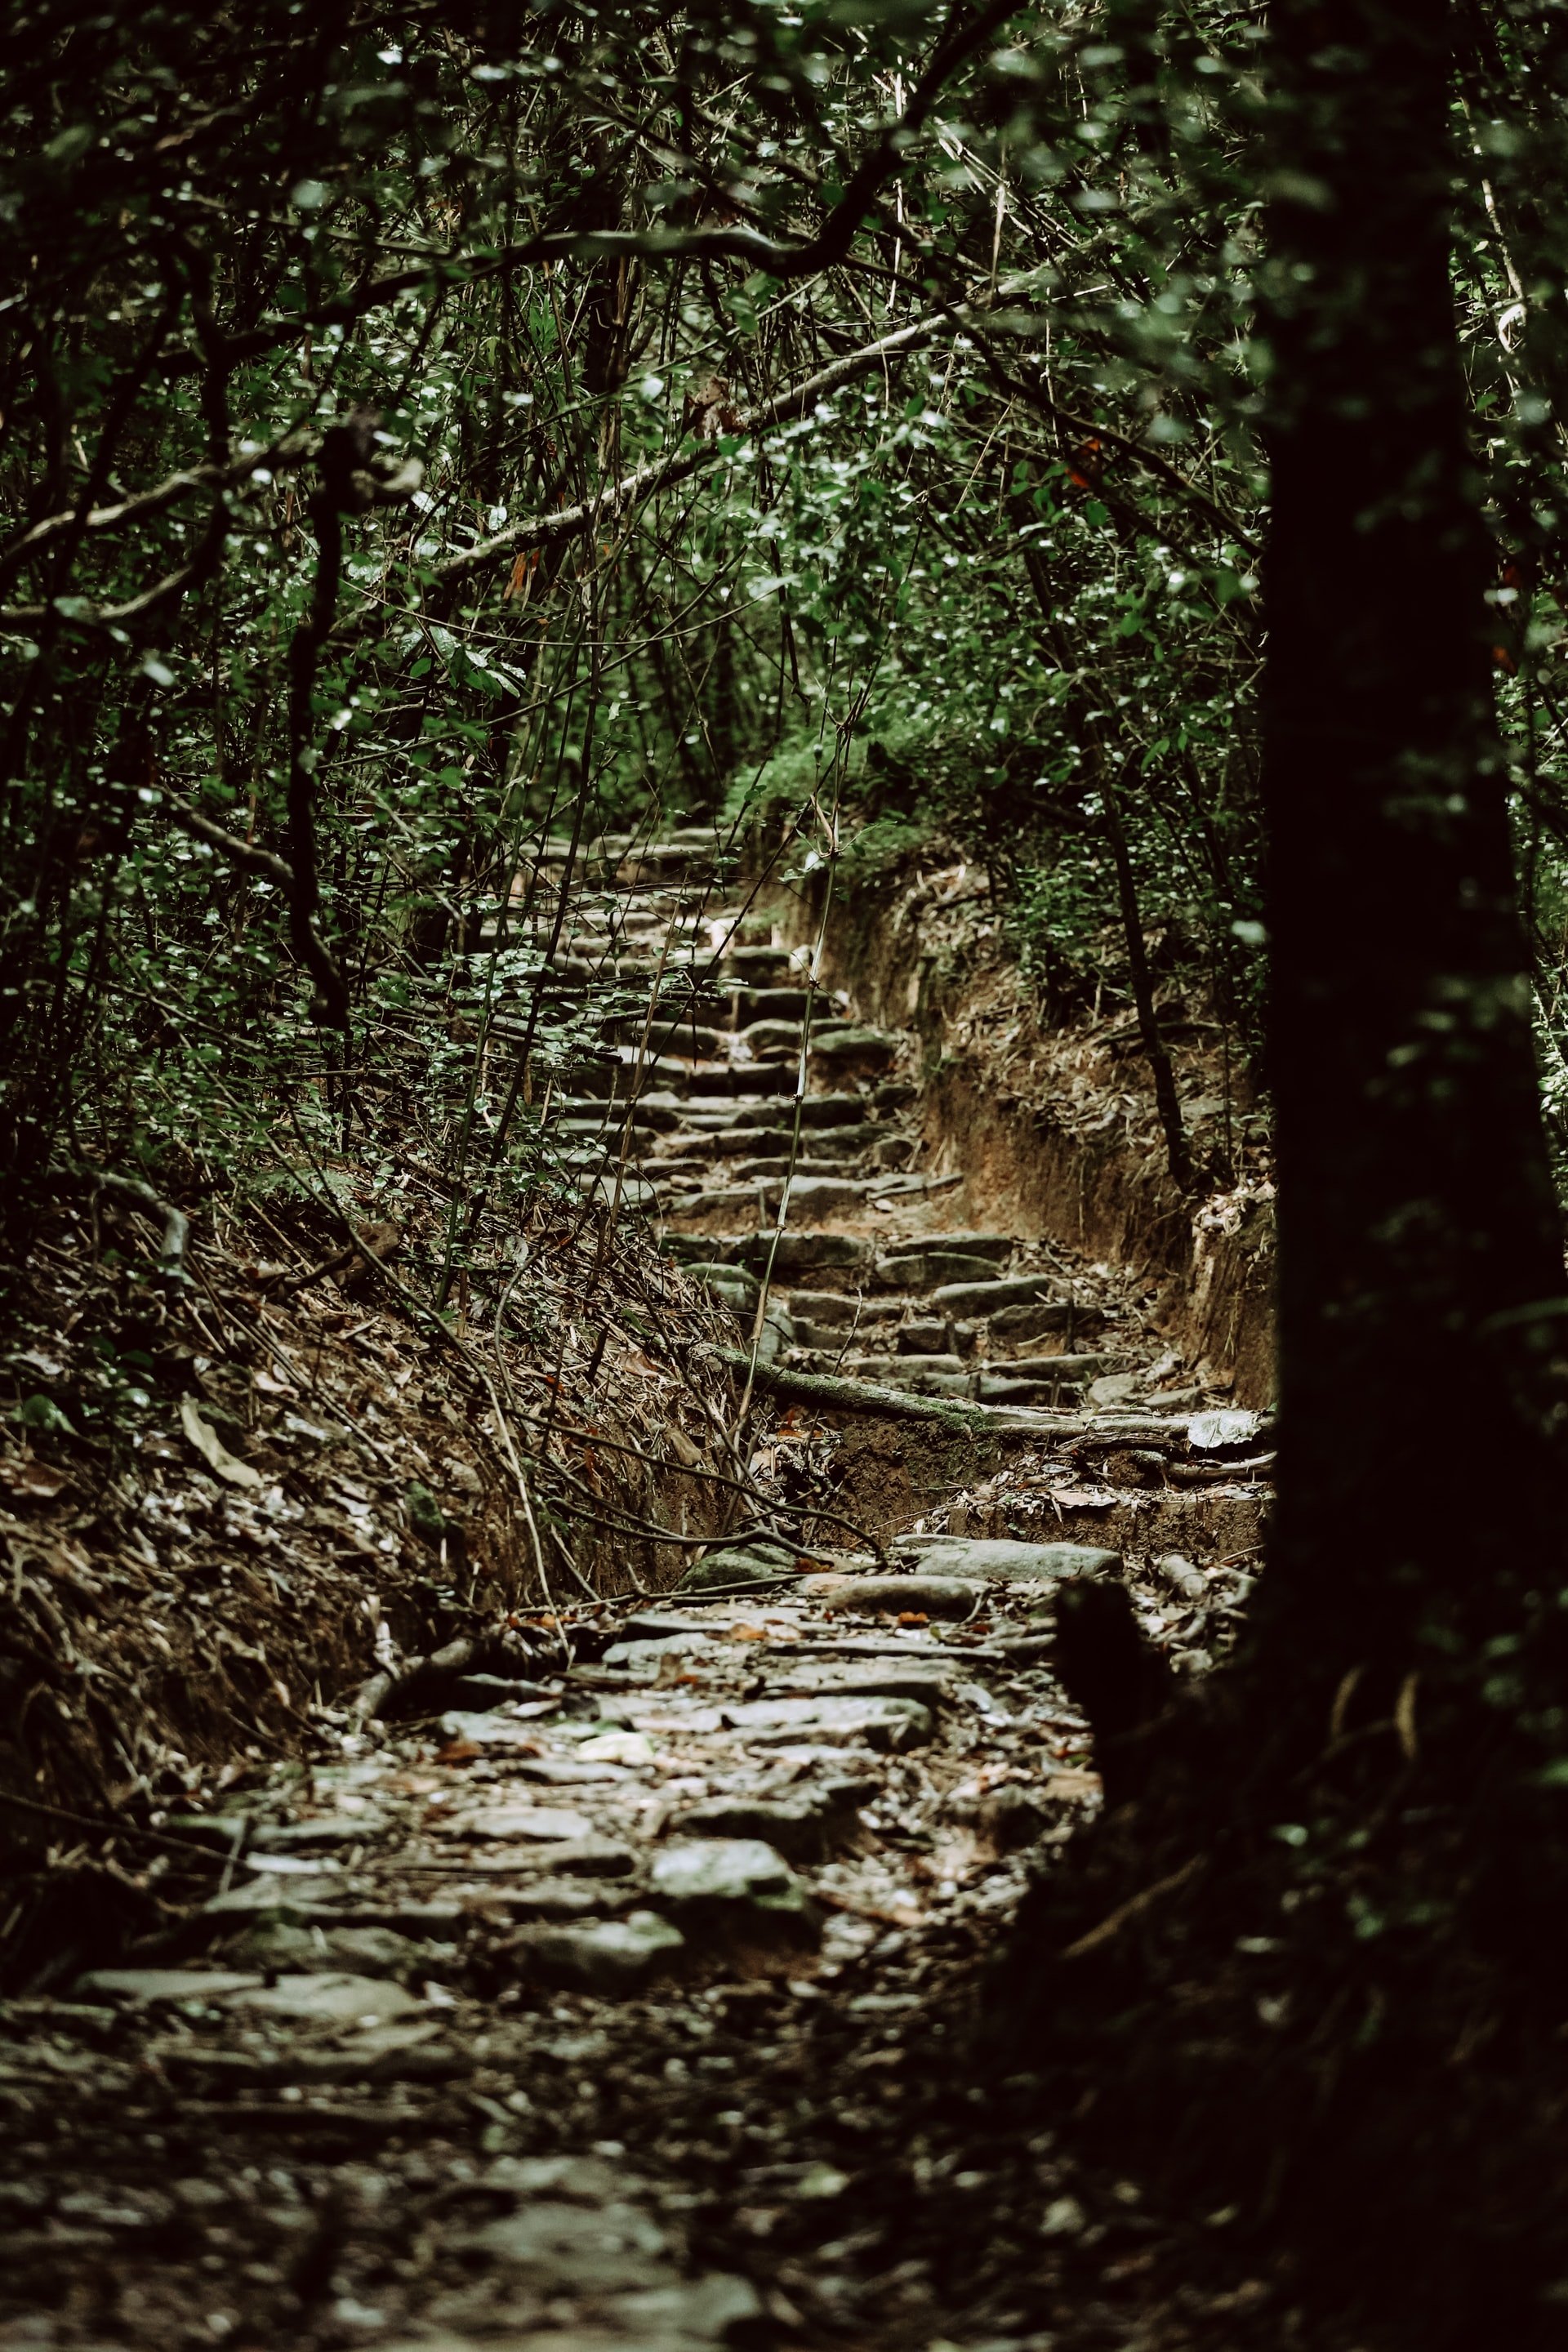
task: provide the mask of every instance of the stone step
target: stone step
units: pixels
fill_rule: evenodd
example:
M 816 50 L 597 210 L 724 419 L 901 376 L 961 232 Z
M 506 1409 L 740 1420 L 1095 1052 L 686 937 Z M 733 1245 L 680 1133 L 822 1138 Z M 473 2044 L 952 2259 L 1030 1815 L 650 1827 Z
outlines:
M 995 1279 L 994 1261 L 952 1251 L 921 1249 L 879 1257 L 875 1268 L 877 1281 L 883 1286 L 920 1291 L 935 1291 L 943 1286 L 969 1285 L 983 1286 Z
M 819 1014 L 825 1007 L 830 1014 L 839 1011 L 831 998 L 800 988 L 787 987 L 769 988 L 731 985 L 727 990 L 729 1025 L 739 1033 L 762 1023 L 802 1024 L 813 1004 Z
M 778 971 L 781 976 L 795 969 L 791 950 L 773 944 L 742 944 L 729 948 L 725 961 L 730 969 L 743 975 L 748 982 L 763 972 Z
M 880 1073 L 890 1069 L 900 1055 L 903 1040 L 892 1033 L 860 1024 L 849 1024 L 821 1036 L 814 1030 L 809 1059 L 814 1071 L 832 1075 Z
M 1059 1277 L 1051 1273 L 995 1279 L 979 1279 L 940 1284 L 932 1292 L 933 1305 L 957 1313 L 987 1315 L 999 1309 L 1052 1299 L 1060 1293 Z
M 867 1268 L 870 1255 L 869 1244 L 858 1235 L 785 1229 L 773 1249 L 773 1232 L 770 1230 L 729 1234 L 666 1233 L 661 1244 L 666 1254 L 679 1262 L 689 1263 L 704 1259 L 720 1264 L 740 1264 L 761 1273 L 772 1254 L 775 1281 L 801 1272 L 825 1273 Z
M 963 1230 L 923 1234 L 889 1244 L 885 1254 L 890 1258 L 919 1253 L 950 1252 L 1005 1264 L 1019 1244 L 1015 1236 L 981 1231 Z
M 791 1286 L 786 1294 L 790 1310 L 797 1318 L 807 1318 L 839 1333 L 839 1344 L 851 1328 L 868 1328 L 896 1325 L 906 1309 L 903 1301 L 867 1298 L 858 1302 L 853 1295 L 813 1290 Z

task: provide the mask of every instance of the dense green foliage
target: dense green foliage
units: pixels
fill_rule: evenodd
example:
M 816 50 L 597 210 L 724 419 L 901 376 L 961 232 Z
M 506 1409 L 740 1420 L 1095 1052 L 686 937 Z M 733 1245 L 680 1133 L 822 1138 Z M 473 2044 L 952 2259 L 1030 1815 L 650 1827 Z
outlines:
M 935 13 L 909 5 L 752 5 L 673 19 L 622 9 L 261 6 L 247 15 L 121 2 L 93 14 L 44 0 L 11 20 L 0 225 L 13 293 L 0 313 L 6 782 L 0 965 L 6 1164 L 24 1178 L 69 1150 L 101 1163 L 248 1162 L 280 1115 L 363 1110 L 367 1036 L 418 1036 L 426 1147 L 459 1176 L 512 1085 L 484 1024 L 531 988 L 554 910 L 534 863 L 542 838 L 782 805 L 788 857 L 836 860 L 862 824 L 857 871 L 939 828 L 990 867 L 1026 959 L 1058 1007 L 1125 982 L 1110 829 L 1122 836 L 1141 922 L 1208 977 L 1215 1009 L 1247 1047 L 1256 1043 L 1260 931 L 1255 729 L 1263 484 L 1252 425 L 1268 360 L 1251 331 L 1268 168 L 1261 10 L 1234 0 Z M 1559 11 L 1534 5 L 1477 12 L 1472 64 L 1455 102 L 1468 152 L 1460 301 L 1500 545 L 1499 602 L 1553 1104 L 1566 1119 L 1560 799 L 1558 320 L 1553 304 Z M 529 1034 L 542 1073 L 599 1019 L 543 1005 Z M 435 1017 L 455 992 L 478 1017 L 453 1041 Z

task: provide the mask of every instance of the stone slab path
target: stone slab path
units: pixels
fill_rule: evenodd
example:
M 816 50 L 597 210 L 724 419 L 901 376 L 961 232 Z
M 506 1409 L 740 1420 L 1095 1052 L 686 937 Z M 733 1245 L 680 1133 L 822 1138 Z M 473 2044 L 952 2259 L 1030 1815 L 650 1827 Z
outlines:
M 999 1938 L 1024 1889 L 1099 1800 L 1086 1730 L 1049 1675 L 1053 1596 L 1064 1575 L 1124 1577 L 1150 1629 L 1196 1672 L 1226 1642 L 1246 1595 L 1268 1433 L 1177 1363 L 1140 1319 L 1134 1282 L 1031 1237 L 964 1223 L 962 1184 L 926 1168 L 910 1045 L 817 991 L 804 959 L 717 881 L 711 841 L 680 834 L 655 845 L 596 845 L 546 989 L 614 977 L 596 1059 L 554 1129 L 573 1181 L 647 1215 L 737 1314 L 736 1344 L 759 1368 L 995 1410 L 1012 1449 L 986 1480 L 881 1516 L 878 1549 L 805 1550 L 765 1503 L 804 1443 L 828 1493 L 856 1413 L 795 1407 L 795 1439 L 753 1423 L 761 1511 L 659 1600 L 580 1611 L 545 1630 L 532 1680 L 453 1673 L 416 1721 L 364 1724 L 223 1807 L 165 1822 L 185 1911 L 149 1966 L 96 1971 L 5 2010 L 0 2068 L 0 2347 L 370 2346 L 376 2352 L 616 2352 L 847 2342 L 951 2345 L 948 2287 L 907 2226 L 923 2199 L 976 2195 L 915 2115 L 921 2035 L 950 1967 Z M 1030 2156 L 1030 2253 L 1103 2234 L 1045 2146 Z M 1044 2347 L 1026 2296 L 965 2343 Z M 1001 2227 L 995 2198 L 975 2220 L 976 2244 Z

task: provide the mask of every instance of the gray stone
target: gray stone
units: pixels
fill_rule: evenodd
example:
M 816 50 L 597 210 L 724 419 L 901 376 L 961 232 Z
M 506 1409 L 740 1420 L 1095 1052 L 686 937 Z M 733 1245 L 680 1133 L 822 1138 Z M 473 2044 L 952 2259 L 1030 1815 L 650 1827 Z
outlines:
M 760 2340 L 756 2335 L 767 2317 L 759 2293 L 750 2281 L 733 2274 L 710 2273 L 695 2280 L 684 2280 L 616 2297 L 609 2314 L 622 2341 L 642 2352 L 698 2352 L 700 2347 Z M 537 2338 L 533 2352 L 591 2352 L 591 2347 L 563 2340 L 552 2348 L 543 2336 Z
M 953 1326 L 946 1319 L 916 1321 L 900 1327 L 896 1334 L 896 1347 L 900 1355 L 921 1357 L 951 1357 L 953 1361 L 959 1361 L 953 1349 Z
M 797 1052 L 801 1042 L 802 1024 L 798 1018 L 765 1018 L 750 1023 L 740 1034 L 740 1040 L 754 1055 Z
M 1105 1549 L 1068 1543 L 1041 1544 L 1010 1540 L 936 1536 L 906 1539 L 911 1549 L 918 1546 L 922 1574 L 1024 1581 L 1095 1576 L 1114 1572 L 1121 1567 L 1121 1555 Z
M 655 1854 L 650 1875 L 654 1894 L 674 1905 L 694 1902 L 749 1902 L 758 1896 L 790 1893 L 795 1883 L 787 1865 L 773 1846 L 755 1838 L 704 1837 L 672 1843 Z
M 762 1541 L 742 1546 L 731 1546 L 707 1555 L 684 1574 L 677 1591 L 700 1592 L 723 1590 L 732 1586 L 794 1580 L 795 1551 L 781 1545 Z
M 1001 1308 L 991 1315 L 990 1327 L 994 1339 L 1009 1344 L 1061 1331 L 1087 1333 L 1099 1329 L 1105 1318 L 1098 1309 L 1074 1308 L 1063 1300 L 1040 1299 L 1031 1303 Z
M 605 1650 L 602 1663 L 608 1666 L 646 1668 L 651 1676 L 657 1670 L 658 1662 L 663 1656 L 696 1654 L 709 1645 L 707 1636 L 700 1632 L 683 1630 L 662 1637 L 644 1637 L 616 1642 Z
M 531 1745 L 537 1739 L 537 1717 L 552 1712 L 559 1702 L 552 1700 L 526 1702 L 527 1712 L 479 1713 L 453 1710 L 442 1715 L 440 1727 L 447 1740 L 465 1740 L 482 1749 Z
M 956 1253 L 930 1250 L 878 1258 L 875 1270 L 877 1280 L 886 1287 L 920 1291 L 933 1290 L 942 1286 L 984 1284 L 995 1279 L 993 1265 L 986 1258 Z
M 1194 1415 L 1188 1424 L 1187 1434 L 1189 1444 L 1195 1451 L 1215 1452 L 1252 1444 L 1264 1426 L 1264 1416 L 1258 1412 L 1237 1409 L 1224 1409 Z
M 233 1947 L 229 1957 L 270 1974 L 318 1972 L 323 1966 L 365 1977 L 404 1978 L 417 1972 L 426 1973 L 456 1957 L 456 1946 L 432 1947 L 382 1927 L 300 1927 L 279 1921 L 253 1926 Z
M 810 1049 L 813 1065 L 826 1069 L 874 1071 L 888 1068 L 898 1057 L 901 1041 L 897 1035 L 857 1024 L 814 1036 Z
M 922 1573 L 916 1575 L 880 1574 L 873 1576 L 856 1576 L 836 1572 L 808 1576 L 798 1588 L 803 1598 L 823 1600 L 830 1609 L 869 1613 L 901 1613 L 906 1612 L 926 1615 L 963 1616 L 971 1612 L 984 1595 L 978 1570 L 963 1580 L 952 1574 Z
M 794 1864 L 815 1864 L 826 1861 L 855 1818 L 857 1804 L 868 1801 L 873 1791 L 867 1784 L 852 1784 L 853 1800 L 835 1804 L 816 1796 L 778 1800 L 736 1798 L 710 1800 L 680 1814 L 671 1827 L 681 1835 L 697 1838 L 763 1842 Z
M 868 1263 L 871 1256 L 871 1244 L 858 1235 L 840 1234 L 787 1231 L 779 1237 L 775 1255 L 771 1233 L 764 1232 L 747 1236 L 742 1250 L 746 1264 L 764 1269 L 772 1254 L 774 1275 L 782 1277 L 795 1272 L 821 1268 L 858 1266 Z
M 505 1889 L 500 1899 L 510 1916 L 520 1920 L 563 1923 L 603 1918 L 605 1914 L 627 1906 L 634 1899 L 632 1889 L 601 1882 L 586 1882 L 568 1877 L 547 1877 L 522 1887 Z
M 762 1287 L 756 1277 L 742 1267 L 718 1263 L 699 1261 L 689 1265 L 689 1271 L 709 1292 L 739 1317 L 753 1315 Z
M 635 1777 L 626 1767 L 610 1761 L 581 1761 L 576 1759 L 542 1758 L 520 1759 L 515 1769 L 519 1777 L 525 1780 L 554 1787 L 568 1787 L 624 1782 Z M 648 1645 L 662 1648 L 668 1645 Z
M 1045 1379 L 986 1371 L 980 1374 L 974 1392 L 979 1402 L 1049 1409 L 1078 1402 L 1081 1392 L 1079 1384 L 1059 1376 Z
M 865 1181 L 836 1175 L 816 1174 L 797 1175 L 783 1181 L 772 1177 L 763 1181 L 761 1188 L 771 1208 L 776 1208 L 782 1193 L 786 1190 L 790 1210 L 805 1213 L 834 1209 L 857 1202 L 866 1195 Z
M 370 2021 L 382 2025 L 406 2016 L 419 2009 L 417 2000 L 399 1986 L 382 1979 L 346 1973 L 283 1974 L 271 1985 L 245 1990 L 232 1996 L 237 2004 L 270 2015 L 309 2022 L 349 2024 Z
M 848 1367 L 867 1379 L 926 1393 L 926 1383 L 971 1381 L 974 1375 L 956 1354 L 922 1354 L 904 1352 L 898 1355 L 868 1354 L 848 1359 Z M 929 1392 L 943 1392 L 933 1387 Z
M 901 1753 L 933 1738 L 935 1724 L 930 1710 L 914 1701 L 894 1697 L 856 1697 L 826 1694 L 806 1697 L 789 1697 L 737 1703 L 723 1708 L 725 1719 L 748 1738 L 764 1744 L 778 1744 L 805 1737 L 822 1745 L 842 1745 L 860 1741 L 881 1752 Z
M 794 1024 L 796 1034 L 815 999 L 805 988 L 775 986 L 767 988 L 754 987 L 735 992 L 739 1010 L 748 1011 L 755 1021 Z M 819 994 L 814 1001 L 819 1007 L 822 1001 Z M 744 996 L 743 1005 L 738 1002 Z
M 319 1920 L 342 1922 L 337 1898 L 341 1896 L 340 1882 L 327 1877 L 282 1880 L 269 1874 L 209 1898 L 201 1907 L 203 1915 L 221 1919 L 277 1918 L 301 1925 Z
M 663 2282 L 665 2233 L 648 2213 L 616 2200 L 592 2206 L 532 2198 L 515 2214 L 488 2221 L 471 2231 L 453 2234 L 454 2251 L 477 2252 L 513 2272 L 520 2282 L 539 2295 L 607 2294 L 619 2290 Z
M 481 1808 L 455 1818 L 449 1825 L 458 1833 L 483 1839 L 565 1842 L 590 1838 L 594 1833 L 593 1824 L 583 1813 L 520 1803 L 504 1803 Z
M 987 1280 L 966 1281 L 938 1286 L 932 1293 L 932 1304 L 952 1314 L 993 1314 L 995 1310 L 1032 1303 L 1049 1297 L 1058 1282 L 1056 1277 L 1046 1273 Z
M 620 1643 L 634 1645 L 689 1635 L 708 1639 L 710 1628 L 709 1621 L 695 1614 L 686 1615 L 656 1610 L 642 1610 L 626 1618 L 617 1629 Z
M 251 1852 L 258 1853 L 305 1852 L 368 1841 L 383 1833 L 387 1825 L 384 1816 L 369 1815 L 325 1816 L 286 1822 L 258 1824 L 252 1833 Z
M 240 1992 L 261 1989 L 264 1977 L 249 1970 L 143 1969 L 96 1970 L 78 1978 L 73 1991 L 79 1999 L 106 1998 L 141 2003 L 190 2000 L 205 2002 L 225 2000 Z
M 958 1253 L 995 1265 L 1006 1262 L 1018 1244 L 1015 1236 L 967 1229 L 960 1231 L 911 1236 L 888 1244 L 887 1255 L 891 1258 L 936 1253 Z
M 552 1984 L 613 1997 L 634 1993 L 670 1969 L 686 1948 L 679 1930 L 655 1912 L 639 1909 L 622 1920 L 603 1920 L 574 1925 L 542 1926 L 526 1930 L 521 1943 L 535 1973 Z
M 674 1915 L 689 1934 L 715 1934 L 772 1948 L 804 1948 L 818 1940 L 816 1917 L 807 1907 L 803 1888 L 776 1849 L 760 1839 L 716 1837 L 679 1840 L 656 1853 L 650 1871 L 652 1898 Z
M 535 1858 L 546 1865 L 552 1874 L 595 1878 L 616 1878 L 634 1874 L 638 1864 L 633 1849 L 615 1840 L 595 1836 L 558 1843 L 543 1843 L 518 1854 L 519 1866 Z

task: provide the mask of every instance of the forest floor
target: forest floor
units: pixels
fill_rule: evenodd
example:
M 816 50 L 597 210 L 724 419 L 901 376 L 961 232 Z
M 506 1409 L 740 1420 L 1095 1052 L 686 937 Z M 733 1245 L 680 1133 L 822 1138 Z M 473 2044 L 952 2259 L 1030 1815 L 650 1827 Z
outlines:
M 1153 1324 L 1148 1278 L 1029 1231 L 967 1223 L 964 1176 L 931 1168 L 910 1040 L 816 995 L 772 918 L 720 902 L 700 840 L 602 851 L 558 963 L 685 990 L 668 1029 L 656 1012 L 561 1121 L 583 1197 L 652 1218 L 662 1257 L 637 1243 L 614 1278 L 626 1314 L 608 1374 L 651 1458 L 658 1427 L 681 1426 L 641 1505 L 670 1525 L 686 1465 L 685 1552 L 610 1546 L 588 1580 L 615 1597 L 523 1606 L 529 1560 L 493 1465 L 506 1425 L 494 1386 L 431 1377 L 443 1344 L 331 1276 L 317 1297 L 310 1411 L 297 1393 L 307 1348 L 272 1295 L 261 1351 L 227 1346 L 260 1277 L 236 1262 L 210 1301 L 213 1350 L 140 1488 L 141 1553 L 103 1500 L 74 1520 L 46 1417 L 5 1465 L 16 1598 L 80 1612 L 81 1652 L 142 1725 L 173 1796 L 110 1849 L 83 1837 L 112 1791 L 59 1801 L 15 1912 L 0 2077 L 0 2346 L 674 2352 L 841 2345 L 972 2352 L 1289 2345 L 1308 2331 L 1268 2252 L 1234 2243 L 1229 2215 L 1164 2217 L 1139 2184 L 1081 2161 L 1042 2053 L 984 2037 L 989 1971 L 1021 1896 L 1099 1802 L 1086 1727 L 1050 1675 L 1052 1587 L 1066 1574 L 1117 1576 L 1178 1668 L 1200 1675 L 1232 1640 L 1260 1544 L 1269 1436 L 1210 1365 L 1185 1366 Z M 703 1549 L 697 1468 L 715 1420 L 751 1493 Z M 491 1636 L 440 1648 L 471 1552 L 503 1603 Z M 584 1229 L 536 1232 L 532 1276 L 570 1307 Z M 153 1706 L 122 1661 L 153 1621 L 184 1665 Z M 320 1435 L 323 1405 L 374 1457 L 348 1474 Z M 236 1391 L 223 1417 L 225 1370 L 273 1401 L 267 1430 Z M 193 1651 L 184 1623 L 206 1612 L 228 1633 Z M 508 1395 L 553 1378 L 514 1356 Z M 138 1571 L 166 1613 L 116 1597 Z M 89 1279 L 65 1243 L 47 1281 Z M 407 1535 L 409 1477 L 425 1496 L 420 1541 Z M 226 1727 L 203 1699 L 222 1668 Z

